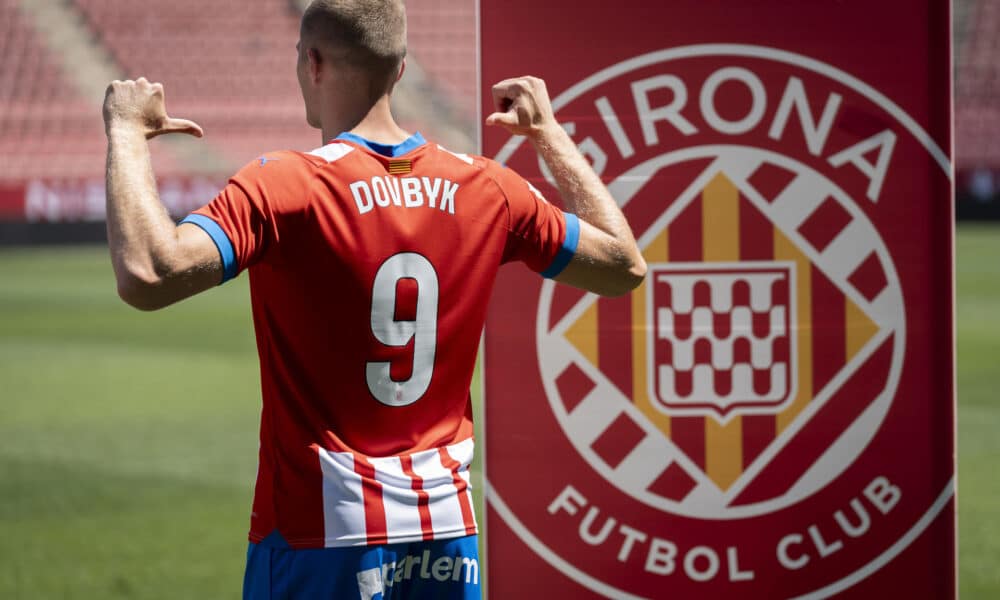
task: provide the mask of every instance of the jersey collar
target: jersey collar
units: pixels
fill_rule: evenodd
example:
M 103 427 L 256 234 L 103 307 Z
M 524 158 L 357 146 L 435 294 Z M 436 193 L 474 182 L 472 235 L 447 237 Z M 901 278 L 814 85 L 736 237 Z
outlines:
M 413 150 L 426 143 L 426 141 L 418 131 L 401 143 L 393 145 L 382 144 L 368 140 L 358 135 L 348 132 L 343 132 L 334 139 L 349 141 L 365 147 L 378 154 L 392 158 L 401 156 Z

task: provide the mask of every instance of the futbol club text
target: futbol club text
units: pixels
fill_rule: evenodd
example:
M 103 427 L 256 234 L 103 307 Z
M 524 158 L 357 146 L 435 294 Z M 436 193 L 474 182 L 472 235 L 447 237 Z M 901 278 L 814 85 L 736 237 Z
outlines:
M 698 544 L 685 549 L 671 540 L 653 536 L 629 525 L 627 521 L 607 514 L 598 506 L 591 504 L 583 494 L 569 484 L 550 503 L 547 510 L 555 519 L 577 521 L 577 534 L 586 544 L 617 553 L 616 558 L 621 563 L 642 564 L 645 572 L 665 576 L 680 574 L 695 582 L 707 582 L 722 577 L 732 582 L 749 581 L 755 579 L 755 569 L 761 567 L 770 568 L 774 560 L 786 570 L 797 570 L 828 557 L 861 538 L 876 525 L 872 520 L 891 512 L 901 498 L 902 491 L 885 477 L 877 476 L 844 506 L 830 515 L 821 516 L 802 530 L 775 532 L 774 553 L 770 556 L 740 552 L 740 545 L 718 548 Z

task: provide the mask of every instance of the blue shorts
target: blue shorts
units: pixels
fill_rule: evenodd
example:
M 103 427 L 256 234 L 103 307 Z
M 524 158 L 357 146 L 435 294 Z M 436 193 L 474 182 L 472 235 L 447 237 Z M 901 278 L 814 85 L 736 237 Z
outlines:
M 332 599 L 389 600 L 479 600 L 481 575 L 476 535 L 445 540 L 355 547 L 306 549 L 290 549 L 286 544 L 269 544 L 270 537 L 261 544 L 249 544 L 243 594 L 244 600 L 309 600 Z

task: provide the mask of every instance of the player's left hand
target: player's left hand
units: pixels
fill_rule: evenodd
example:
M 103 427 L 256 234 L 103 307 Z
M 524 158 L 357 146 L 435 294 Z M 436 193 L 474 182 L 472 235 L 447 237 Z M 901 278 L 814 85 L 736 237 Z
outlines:
M 166 111 L 163 85 L 159 83 L 151 83 L 141 76 L 138 80 L 113 81 L 107 88 L 103 109 L 106 132 L 110 133 L 112 127 L 123 126 L 137 129 L 148 139 L 164 134 L 173 133 L 185 133 L 199 138 L 205 135 L 200 125 L 190 120 L 169 117 Z
M 492 87 L 492 95 L 496 111 L 486 118 L 486 126 L 502 126 L 514 135 L 523 135 L 529 138 L 536 138 L 552 128 L 558 128 L 545 83 L 542 79 L 531 76 L 525 76 L 500 81 Z

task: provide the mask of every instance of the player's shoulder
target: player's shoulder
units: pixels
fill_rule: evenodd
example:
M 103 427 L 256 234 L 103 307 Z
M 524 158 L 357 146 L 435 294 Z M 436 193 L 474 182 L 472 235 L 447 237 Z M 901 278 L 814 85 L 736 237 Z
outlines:
M 476 154 L 456 152 L 438 144 L 434 144 L 434 149 L 452 163 L 448 166 L 460 170 L 464 164 L 470 175 L 482 177 L 492 182 L 502 189 L 523 180 L 521 176 L 508 167 L 492 159 Z
M 483 169 L 483 157 L 477 156 L 473 154 L 452 150 L 442 145 L 428 140 L 427 145 L 428 149 L 435 153 L 444 161 L 453 167 L 460 168 L 464 167 L 479 170 Z
M 293 187 L 307 184 L 313 177 L 316 171 L 336 159 L 336 153 L 347 154 L 345 150 L 334 146 L 344 146 L 340 144 L 332 144 L 307 152 L 292 150 L 279 150 L 264 152 L 244 165 L 233 178 L 237 181 L 248 184 L 254 183 L 263 184 L 268 186 Z
M 330 164 L 339 162 L 343 159 L 358 151 L 353 145 L 336 140 L 334 140 L 329 143 L 309 151 L 295 153 L 303 160 L 317 167 L 325 166 Z
M 322 158 L 303 152 L 291 150 L 277 150 L 263 153 L 246 163 L 239 171 L 240 176 L 251 178 L 271 178 L 291 175 L 298 172 L 308 172 L 325 163 Z

